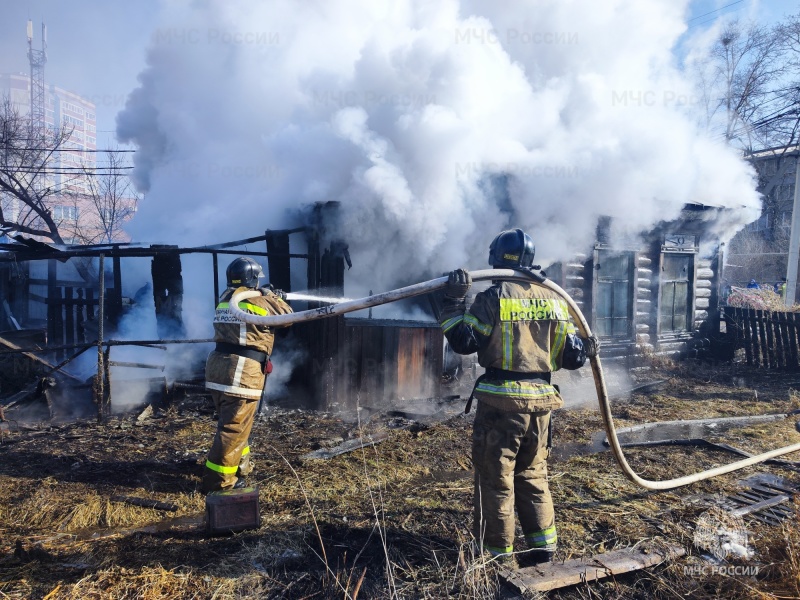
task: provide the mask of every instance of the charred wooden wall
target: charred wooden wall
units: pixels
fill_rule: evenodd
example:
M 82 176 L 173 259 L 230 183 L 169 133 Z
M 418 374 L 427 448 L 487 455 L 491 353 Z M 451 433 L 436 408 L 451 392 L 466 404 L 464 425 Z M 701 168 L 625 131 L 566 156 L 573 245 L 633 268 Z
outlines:
M 168 250 L 178 247 L 162 246 L 167 251 L 153 255 L 151 263 L 151 270 L 158 334 L 160 338 L 184 338 L 186 334 L 182 318 L 183 287 L 181 257 L 177 252 L 172 252 Z M 119 288 L 115 277 L 115 290 Z M 160 248 L 161 246 L 153 245 L 152 248 Z M 114 262 L 116 268 L 118 263 Z
M 427 398 L 439 395 L 439 387 L 443 366 L 443 334 L 437 322 L 392 321 L 365 319 L 345 319 L 345 360 L 347 364 L 347 391 L 342 399 L 348 408 L 355 408 L 357 399 L 359 404 L 384 406 L 403 399 Z
M 438 396 L 443 366 L 443 336 L 439 323 L 333 317 L 301 325 L 302 335 L 308 341 L 309 359 L 302 374 L 311 389 L 315 408 L 325 410 L 353 410 L 360 406 L 385 407 L 404 399 L 418 399 Z
M 443 335 L 437 322 L 422 322 L 391 320 L 346 318 L 341 315 L 294 326 L 308 349 L 308 359 L 301 369 L 301 377 L 310 389 L 313 407 L 324 410 L 352 410 L 359 406 L 386 406 L 400 399 L 437 397 L 443 366 Z M 325 296 L 344 296 L 345 265 L 351 266 L 347 244 L 326 232 L 325 225 L 336 216 L 337 203 L 326 203 L 315 207 L 314 219 L 306 234 L 308 253 L 307 277 L 309 290 L 316 290 Z M 327 306 L 309 302 L 309 308 L 325 312 Z

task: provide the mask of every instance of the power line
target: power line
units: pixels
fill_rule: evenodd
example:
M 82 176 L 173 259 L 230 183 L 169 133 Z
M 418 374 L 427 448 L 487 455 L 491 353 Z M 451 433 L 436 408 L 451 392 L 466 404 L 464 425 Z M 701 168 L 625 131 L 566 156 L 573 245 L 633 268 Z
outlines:
M 97 149 L 93 150 L 89 149 L 77 149 L 62 148 L 58 149 L 53 149 L 51 151 L 64 152 L 77 152 L 98 153 L 102 152 L 121 153 L 135 153 L 137 150 L 125 150 L 103 149 Z M 30 150 L 41 150 L 43 151 L 52 149 L 45 149 L 36 148 Z
M 59 171 L 70 172 L 77 175 L 86 174 L 91 174 L 96 171 L 106 171 L 129 170 L 135 167 L 115 167 L 107 165 L 103 165 L 94 167 L 71 167 L 54 165 L 46 166 L 20 165 L 18 166 L 6 166 L 0 167 L 0 172 L 11 173 L 43 173 Z
M 81 172 L 87 172 L 95 170 L 126 170 L 135 168 L 130 166 L 124 166 L 99 165 L 101 166 L 87 167 L 73 167 L 63 166 L 43 167 L 41 171 L 54 170 L 58 170 L 62 171 L 67 170 Z M 25 172 L 31 171 L 36 172 L 40 171 L 31 165 L 22 165 L 18 167 L 3 167 L 2 171 Z
M 739 4 L 745 0 L 736 0 L 735 2 L 711 11 L 702 15 L 700 15 L 688 20 L 687 22 L 691 22 L 696 20 L 702 18 L 730 7 Z
M 82 177 L 90 177 L 94 175 L 118 175 L 121 177 L 126 177 L 129 175 L 112 169 L 101 169 L 98 171 L 87 172 L 83 171 L 62 171 L 55 167 L 51 169 L 36 170 L 38 169 L 15 169 L 12 174 L 19 175 L 71 175 L 77 178 Z M 0 170 L 0 174 L 2 174 L 3 170 Z
M 768 90 L 763 92 L 755 92 L 750 95 L 754 96 L 759 95 L 765 95 L 773 93 L 778 94 L 776 93 L 783 92 L 800 91 L 800 86 L 794 85 L 789 87 L 776 89 L 772 90 Z
M 86 149 L 64 148 L 33 148 L 22 146 L 11 146 L 11 149 L 29 151 L 65 152 L 84 153 L 82 152 L 91 153 L 108 152 L 115 153 L 135 153 L 137 150 L 104 149 Z M 34 141 L 32 140 L 18 139 L 13 141 Z M 3 144 L 3 140 L 0 138 L 0 144 Z
M 73 176 L 76 178 L 91 176 L 114 175 L 124 176 L 125 174 L 115 171 L 110 170 L 101 172 L 94 172 L 88 173 L 72 171 L 46 170 L 15 170 L 14 173 L 24 175 L 40 175 L 44 176 L 55 175 L 66 175 Z

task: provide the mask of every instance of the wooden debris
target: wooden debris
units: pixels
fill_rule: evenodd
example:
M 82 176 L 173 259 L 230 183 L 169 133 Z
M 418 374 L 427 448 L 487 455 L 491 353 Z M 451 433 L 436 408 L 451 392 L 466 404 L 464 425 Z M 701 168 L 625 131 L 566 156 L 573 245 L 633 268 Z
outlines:
M 12 395 L 2 399 L 0 399 L 0 403 L 4 405 L 6 409 L 12 408 L 18 404 L 22 403 L 36 394 L 39 388 L 39 382 L 37 381 L 31 384 L 30 384 L 20 391 Z
M 414 421 L 425 424 L 443 420 L 446 418 L 446 414 L 442 409 L 431 413 L 415 412 L 407 410 L 389 410 L 386 414 L 392 417 L 398 417 Z
M 569 560 L 563 563 L 551 563 L 513 570 L 500 568 L 500 577 L 521 592 L 543 592 L 568 586 L 655 566 L 665 561 L 684 555 L 686 550 L 680 546 L 672 545 L 667 547 L 658 546 L 646 547 L 641 546 L 614 551 L 585 558 Z
M 751 504 L 747 504 L 730 512 L 735 516 L 741 516 L 769 508 L 788 501 L 792 498 L 787 495 L 781 494 Z M 731 497 L 742 502 L 752 502 L 753 499 L 745 498 L 735 495 Z
M 148 404 L 141 413 L 137 416 L 137 422 L 141 422 L 151 418 L 154 413 L 152 405 Z
M 364 437 L 346 441 L 338 446 L 330 449 L 320 449 L 306 454 L 301 457 L 303 460 L 316 459 L 328 459 L 338 455 L 362 448 L 371 446 L 386 440 L 388 437 L 388 432 L 380 432 L 375 434 L 364 436 Z
M 120 367 L 133 368 L 150 369 L 164 371 L 166 366 L 162 365 L 156 365 L 141 363 L 130 362 L 114 361 L 109 361 L 108 364 L 111 367 Z
M 24 351 L 21 347 L 4 338 L 0 337 L 0 345 L 7 347 L 8 349 L 20 351 L 20 354 L 31 360 L 47 367 L 51 370 L 56 370 L 57 366 L 29 352 Z M 60 374 L 73 380 L 73 381 L 80 382 L 79 378 L 69 373 L 60 370 Z

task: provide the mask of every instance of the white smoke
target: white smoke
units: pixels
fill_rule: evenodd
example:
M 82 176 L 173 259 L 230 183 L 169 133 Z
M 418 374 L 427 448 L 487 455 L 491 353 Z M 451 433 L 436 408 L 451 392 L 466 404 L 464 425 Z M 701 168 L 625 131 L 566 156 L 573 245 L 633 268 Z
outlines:
M 490 239 L 505 227 L 523 227 L 535 238 L 538 263 L 566 259 L 591 247 L 598 215 L 613 216 L 616 231 L 637 232 L 676 216 L 687 201 L 731 208 L 726 225 L 733 229 L 759 216 L 760 204 L 750 168 L 732 151 L 698 131 L 690 102 L 692 90 L 676 64 L 673 50 L 684 30 L 686 1 L 660 0 L 439 1 L 387 0 L 359 4 L 345 0 L 204 2 L 173 0 L 164 3 L 162 24 L 152 35 L 145 71 L 118 119 L 118 137 L 137 144 L 135 181 L 148 194 L 130 228 L 134 238 L 189 245 L 225 241 L 295 224 L 296 210 L 318 201 L 341 200 L 341 236 L 349 243 L 354 266 L 347 278 L 349 295 L 415 281 L 461 266 L 484 268 Z

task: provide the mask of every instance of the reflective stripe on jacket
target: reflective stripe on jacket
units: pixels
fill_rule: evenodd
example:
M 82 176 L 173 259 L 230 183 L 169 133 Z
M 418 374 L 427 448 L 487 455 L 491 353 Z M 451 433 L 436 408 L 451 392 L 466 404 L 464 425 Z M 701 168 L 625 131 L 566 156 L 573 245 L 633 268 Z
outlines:
M 480 366 L 514 372 L 547 374 L 561 368 L 576 369 L 583 365 L 586 357 L 582 342 L 570 321 L 566 302 L 551 290 L 528 283 L 500 282 L 477 295 L 468 311 L 464 303 L 446 303 L 440 321 L 445 335 L 454 351 L 463 354 L 477 353 Z M 542 380 L 505 380 L 483 379 L 475 389 L 475 398 L 499 409 L 530 412 L 557 408 L 564 404 L 555 388 Z
M 265 379 L 261 364 L 256 360 L 233 354 L 228 354 L 212 351 L 209 355 L 206 365 L 206 388 L 223 392 L 230 395 L 252 399 L 260 399 Z M 214 323 L 214 342 L 222 342 L 247 347 L 271 355 L 274 343 L 274 332 L 270 327 L 249 324 L 239 320 L 230 312 L 229 301 L 234 292 L 248 288 L 229 288 L 222 295 L 215 312 Z M 267 295 L 248 299 L 239 303 L 239 308 L 251 314 L 262 316 L 272 314 L 289 314 L 293 310 L 275 294 L 268 291 Z

